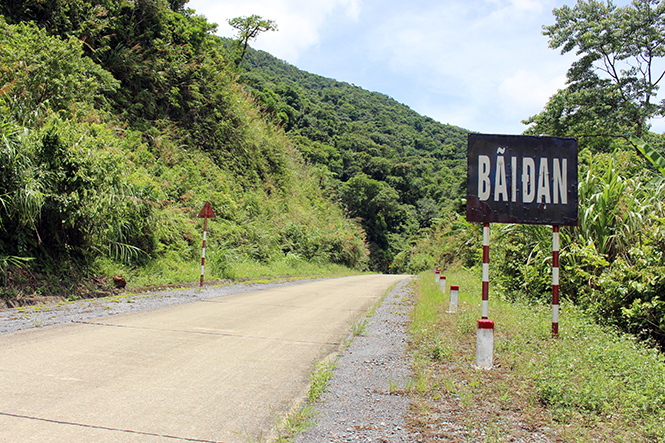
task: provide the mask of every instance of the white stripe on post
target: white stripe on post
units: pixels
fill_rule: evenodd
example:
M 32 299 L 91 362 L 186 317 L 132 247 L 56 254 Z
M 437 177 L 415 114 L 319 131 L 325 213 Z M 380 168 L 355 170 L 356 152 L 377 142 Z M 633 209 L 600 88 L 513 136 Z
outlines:
M 459 286 L 455 285 L 451 285 L 450 288 L 450 301 L 448 313 L 457 313 L 458 308 L 459 290 Z
M 491 369 L 493 366 L 493 356 L 494 334 L 494 322 L 487 319 L 482 319 L 478 321 L 477 340 L 476 367 L 484 369 Z

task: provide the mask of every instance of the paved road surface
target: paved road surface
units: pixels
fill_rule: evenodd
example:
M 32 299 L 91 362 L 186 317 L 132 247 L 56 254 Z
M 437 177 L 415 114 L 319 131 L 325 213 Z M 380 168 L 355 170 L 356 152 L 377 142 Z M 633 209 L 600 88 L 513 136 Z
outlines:
M 145 312 L 108 317 L 94 321 L 22 331 L 0 337 L 0 442 L 184 442 L 189 441 L 226 443 L 256 441 L 269 435 L 277 417 L 282 416 L 303 398 L 309 386 L 308 376 L 314 361 L 336 350 L 349 331 L 351 318 L 362 314 L 393 284 L 406 276 L 372 275 L 325 280 L 239 294 Z

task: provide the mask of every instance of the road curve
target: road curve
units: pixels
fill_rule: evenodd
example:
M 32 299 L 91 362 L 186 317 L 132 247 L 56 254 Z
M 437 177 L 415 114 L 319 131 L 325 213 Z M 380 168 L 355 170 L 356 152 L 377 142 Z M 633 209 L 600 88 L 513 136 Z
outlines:
M 0 376 L 2 380 L 0 399 L 0 442 L 222 442 L 227 443 L 259 441 L 269 435 L 277 417 L 286 414 L 306 393 L 313 362 L 334 351 L 349 332 L 351 318 L 361 315 L 395 283 L 408 276 L 367 275 L 325 280 L 238 294 L 144 312 L 120 315 L 86 322 L 28 330 L 0 336 Z

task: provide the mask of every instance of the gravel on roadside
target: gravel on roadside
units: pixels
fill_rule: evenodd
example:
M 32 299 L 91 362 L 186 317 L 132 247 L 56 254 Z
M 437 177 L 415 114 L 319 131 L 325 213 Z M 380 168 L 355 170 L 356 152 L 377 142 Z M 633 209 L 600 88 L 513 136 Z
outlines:
M 102 298 L 83 299 L 69 302 L 62 302 L 54 304 L 45 304 L 21 307 L 0 311 L 0 334 L 5 334 L 27 329 L 67 323 L 79 322 L 131 312 L 150 310 L 166 306 L 187 303 L 276 287 L 307 282 L 316 279 L 304 279 L 272 283 L 247 283 L 224 286 L 206 286 L 202 288 L 172 289 L 135 294 L 129 292 Z
M 405 279 L 396 285 L 386 296 L 374 314 L 369 318 L 364 334 L 355 337 L 352 343 L 339 359 L 329 383 L 329 389 L 315 405 L 315 425 L 305 431 L 296 439 L 296 443 L 349 442 L 414 442 L 413 436 L 409 432 L 405 418 L 409 408 L 410 402 L 407 392 L 411 386 L 409 363 L 407 352 L 407 324 L 413 298 L 412 279 Z

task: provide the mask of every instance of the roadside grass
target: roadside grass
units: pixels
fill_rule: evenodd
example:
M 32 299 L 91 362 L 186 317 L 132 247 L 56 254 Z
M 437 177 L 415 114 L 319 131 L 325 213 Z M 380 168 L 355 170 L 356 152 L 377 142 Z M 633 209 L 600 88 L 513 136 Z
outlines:
M 218 261 L 206 257 L 204 277 L 206 282 L 225 280 L 247 280 L 287 278 L 311 278 L 354 275 L 361 272 L 339 265 L 305 260 L 291 255 L 279 260 L 267 263 L 244 259 L 227 261 L 220 265 Z M 199 282 L 201 273 L 201 258 L 184 262 L 176 257 L 165 257 L 149 263 L 140 268 L 133 268 L 108 260 L 98 260 L 95 265 L 96 271 L 101 275 L 111 276 L 120 274 L 125 277 L 129 289 Z
M 490 291 L 489 318 L 495 321 L 494 369 L 488 370 L 474 369 L 477 321 L 480 317 L 480 273 L 458 269 L 446 272 L 447 283 L 461 286 L 458 313 L 448 315 L 449 291 L 442 295 L 432 273 L 421 274 L 418 279 L 417 300 L 412 314 L 411 349 L 414 360 L 414 377 L 410 425 L 424 440 L 442 438 L 464 441 L 533 441 L 535 434 L 555 441 L 576 442 L 665 442 L 665 362 L 662 354 L 629 337 L 594 324 L 573 306 L 562 303 L 559 339 L 551 338 L 551 310 L 547 307 L 505 302 Z
M 273 441 L 276 443 L 288 443 L 293 441 L 301 433 L 307 429 L 315 425 L 316 413 L 314 406 L 320 398 L 328 389 L 328 383 L 333 375 L 333 371 L 339 360 L 341 353 L 336 353 L 314 363 L 312 372 L 309 377 L 310 383 L 304 403 L 293 410 L 283 418 L 277 420 L 276 429 L 277 436 Z

